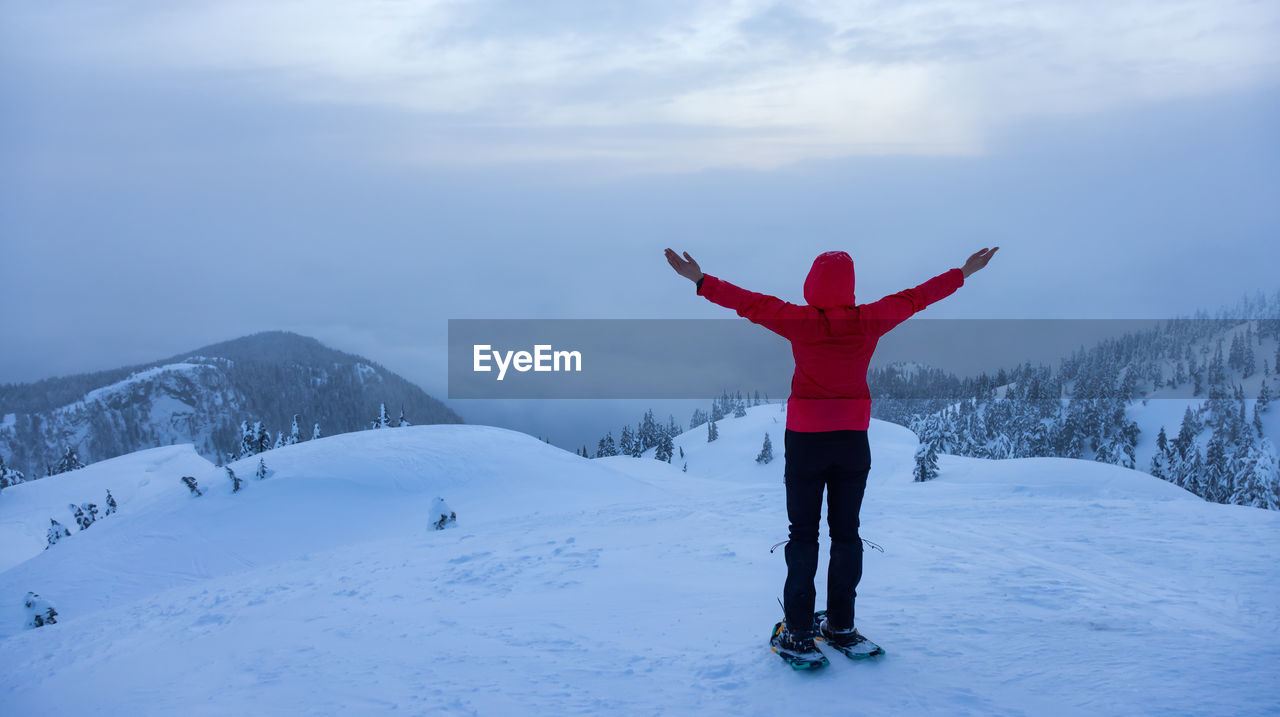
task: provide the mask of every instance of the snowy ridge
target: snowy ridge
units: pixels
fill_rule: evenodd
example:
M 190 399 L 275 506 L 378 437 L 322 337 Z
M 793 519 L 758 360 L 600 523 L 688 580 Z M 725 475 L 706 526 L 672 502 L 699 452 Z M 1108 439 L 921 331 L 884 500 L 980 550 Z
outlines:
M 798 690 L 808 702 L 873 714 L 1268 714 L 1280 707 L 1280 690 L 1268 669 L 1278 661 L 1280 513 L 1209 503 L 1145 474 L 1109 465 L 1063 459 L 987 460 L 942 456 L 940 478 L 920 485 L 909 478 L 916 437 L 902 427 L 875 421 L 871 429 L 873 467 L 862 517 L 862 534 L 886 549 L 868 553 L 858 601 L 858 627 L 890 653 L 875 664 L 837 660 L 821 675 L 793 674 L 765 646 L 786 567 L 769 546 L 787 536 L 782 500 L 783 415 L 775 403 L 719 422 L 720 440 L 707 444 L 705 427 L 677 437 L 689 464 L 623 457 L 587 460 L 512 431 L 476 426 L 433 426 L 358 432 L 277 449 L 264 456 L 274 476 L 254 481 L 255 458 L 231 466 L 248 484 L 234 496 L 224 474 L 181 447 L 147 451 L 6 491 L 0 498 L 0 526 L 41 533 L 40 509 L 80 499 L 78 490 L 119 483 L 120 512 L 0 572 L 0 703 L 15 714 L 51 713 L 100 703 L 132 714 L 213 713 L 651 713 L 776 714 L 794 709 Z M 33 590 L 59 610 L 59 624 L 24 631 L 21 598 Z M 438 494 L 458 512 L 456 529 L 430 531 L 423 512 Z M 205 497 L 191 498 L 175 474 L 198 470 Z M 155 492 L 127 494 L 123 486 L 148 468 Z M 778 459 L 764 466 L 753 461 L 768 430 Z M 1186 660 L 1188 640 L 1210 651 L 1212 659 Z
M 187 373 L 195 371 L 206 370 L 210 368 L 207 364 L 195 363 L 175 363 L 155 367 L 134 373 L 124 380 L 90 391 L 79 401 L 69 406 L 56 410 L 60 412 L 65 412 L 85 403 L 96 401 L 106 402 L 110 399 L 117 399 L 141 387 L 144 383 L 153 381 L 166 374 L 175 373 Z

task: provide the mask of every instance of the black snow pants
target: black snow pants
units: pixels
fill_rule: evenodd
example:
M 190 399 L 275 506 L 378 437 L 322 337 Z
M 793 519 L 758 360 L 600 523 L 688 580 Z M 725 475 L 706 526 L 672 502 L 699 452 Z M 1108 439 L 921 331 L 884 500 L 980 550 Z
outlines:
M 859 532 L 859 515 L 870 467 L 870 451 L 867 432 L 863 430 L 844 430 L 817 432 L 799 432 L 786 430 L 784 435 L 786 500 L 790 531 L 785 550 L 788 573 L 784 588 L 784 607 L 786 623 L 791 630 L 802 633 L 812 629 L 816 595 L 814 582 L 819 558 L 819 525 L 824 489 L 827 495 L 827 516 L 831 545 L 828 571 L 827 616 L 834 629 L 846 629 L 853 626 L 856 587 L 862 576 L 862 544 Z

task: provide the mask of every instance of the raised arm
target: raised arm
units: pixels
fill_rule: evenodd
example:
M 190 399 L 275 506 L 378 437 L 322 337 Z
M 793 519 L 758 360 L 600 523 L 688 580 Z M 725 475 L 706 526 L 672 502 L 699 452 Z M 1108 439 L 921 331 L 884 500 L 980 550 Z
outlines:
M 695 282 L 698 294 L 719 305 L 733 310 L 741 316 L 785 337 L 790 337 L 800 326 L 800 322 L 808 316 L 806 308 L 772 296 L 747 290 L 711 275 L 703 273 L 694 259 L 686 252 L 681 256 L 669 248 L 664 251 L 667 260 L 678 274 Z
M 999 247 L 982 249 L 969 257 L 962 268 L 954 268 L 932 278 L 920 285 L 885 297 L 863 307 L 863 317 L 873 323 L 874 332 L 884 334 L 924 308 L 954 293 L 969 276 L 985 267 Z

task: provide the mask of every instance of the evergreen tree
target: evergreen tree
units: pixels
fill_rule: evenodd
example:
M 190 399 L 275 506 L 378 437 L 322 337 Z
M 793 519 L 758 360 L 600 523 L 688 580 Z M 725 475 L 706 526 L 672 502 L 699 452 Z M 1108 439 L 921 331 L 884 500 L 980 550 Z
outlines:
M 635 438 L 629 425 L 623 427 L 620 437 L 619 446 L 619 454 L 628 456 L 633 455 Z
M 240 432 L 241 436 L 239 452 L 236 455 L 237 458 L 243 458 L 256 454 L 256 435 L 254 429 L 250 427 L 247 421 L 242 421 L 240 425 Z
M 299 434 L 298 414 L 293 414 L 289 437 L 286 440 L 286 445 L 293 445 L 298 443 L 300 439 Z
M 0 458 L 0 489 L 11 487 L 19 484 L 25 482 L 25 477 L 23 473 L 6 465 L 2 455 Z
M 707 441 L 712 442 L 718 439 L 718 430 L 715 419 L 708 422 L 708 436 Z
M 1133 421 L 1127 421 L 1122 425 L 1120 439 L 1117 444 L 1119 448 L 1119 465 L 1132 469 L 1136 467 L 1136 451 L 1140 430 L 1138 424 Z
M 98 519 L 98 510 L 96 504 L 92 503 L 82 503 L 81 507 L 85 514 L 87 521 L 87 525 L 92 525 Z
M 719 399 L 712 401 L 711 413 L 710 414 L 709 421 L 713 422 L 721 420 L 725 415 L 722 404 Z M 1278 358 L 1278 365 L 1280 365 L 1280 358 Z
M 224 467 L 228 477 L 233 482 L 233 493 L 239 492 L 241 489 L 243 481 L 236 475 L 232 468 L 229 465 Z
M 47 532 L 47 542 L 46 549 L 54 545 L 64 537 L 68 537 L 71 535 L 70 531 L 57 521 L 51 518 L 51 526 Z
M 708 418 L 707 413 L 701 409 L 695 409 L 691 418 L 689 428 L 691 430 L 707 422 Z
M 52 471 L 51 475 L 59 474 L 85 467 L 80 460 L 77 452 L 74 446 L 68 446 Z
M 654 446 L 658 443 L 661 432 L 655 419 L 652 409 L 648 409 L 644 415 L 638 433 L 643 450 L 647 449 Z
M 924 482 L 936 478 L 938 474 L 937 455 L 931 442 L 921 441 L 915 453 L 915 466 L 913 472 L 914 482 Z
M 674 416 L 669 414 L 669 420 L 666 429 L 666 433 L 673 438 L 679 435 L 683 431 L 674 418 Z
M 404 415 L 404 409 L 402 404 L 396 425 L 399 427 L 407 427 L 411 425 Z
M 108 488 L 106 495 L 106 499 L 105 503 L 107 507 L 104 513 L 104 517 L 116 513 L 118 507 L 116 502 L 109 489 Z
M 768 464 L 773 460 L 773 453 L 771 441 L 769 434 L 766 431 L 761 451 L 755 459 L 757 463 Z
M 86 530 L 89 524 L 88 519 L 81 507 L 74 504 L 68 504 L 68 509 L 72 512 L 75 521 L 81 531 Z
M 658 441 L 655 452 L 655 459 L 670 463 L 672 459 L 674 451 L 673 440 L 670 434 L 663 432 Z
M 1152 455 L 1148 471 L 1152 476 L 1166 480 L 1170 479 L 1169 466 L 1169 462 L 1170 446 L 1164 426 L 1161 427 L 1156 440 L 1156 449 Z
M 1235 490 L 1230 497 L 1230 503 L 1272 510 L 1280 510 L 1280 470 L 1274 445 L 1267 438 L 1249 443 L 1238 469 L 1239 473 Z
M 254 426 L 254 432 L 255 448 L 254 455 L 265 452 L 271 449 L 272 445 L 272 438 L 270 432 L 263 421 L 257 421 Z
M 262 480 L 269 476 L 270 472 L 266 466 L 264 459 L 260 458 L 259 464 L 255 472 L 255 479 Z
M 271 445 L 272 449 L 279 448 L 285 445 L 285 440 L 284 436 L 282 432 L 277 432 L 276 438 L 272 446 Z
M 200 496 L 204 493 L 199 489 L 197 481 L 193 476 L 185 476 L 180 479 L 194 496 Z
M 1271 393 L 1268 382 L 1264 380 L 1260 388 L 1255 404 L 1255 411 L 1263 413 L 1267 412 L 1271 398 Z
M 632 443 L 632 449 L 630 453 L 631 456 L 637 458 L 641 457 L 647 448 L 643 443 L 638 432 L 640 427 L 638 424 Z
M 600 439 L 597 449 L 597 457 L 609 456 L 613 456 L 617 455 L 617 449 L 610 431 L 606 436 Z
M 746 414 L 746 408 L 742 402 L 738 402 L 735 406 L 733 413 L 734 417 L 744 417 Z
M 321 437 L 321 430 L 320 425 L 317 421 L 314 425 L 311 440 L 317 439 Z
M 390 419 L 385 407 L 385 403 L 381 403 L 378 416 L 371 422 L 370 427 L 373 429 L 380 429 L 390 427 Z
M 1118 462 L 1116 456 L 1116 448 L 1112 440 L 1108 438 L 1100 442 L 1098 447 L 1095 452 L 1095 456 L 1094 460 L 1098 462 L 1113 464 Z

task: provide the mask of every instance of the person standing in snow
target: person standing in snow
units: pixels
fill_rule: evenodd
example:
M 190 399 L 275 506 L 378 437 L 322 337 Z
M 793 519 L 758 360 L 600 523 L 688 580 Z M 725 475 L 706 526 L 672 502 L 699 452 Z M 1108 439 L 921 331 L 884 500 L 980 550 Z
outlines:
M 862 571 L 862 543 L 858 532 L 860 511 L 871 460 L 867 432 L 872 404 L 865 374 L 879 338 L 914 314 L 955 292 L 969 276 L 985 267 L 999 247 L 978 250 L 959 268 L 951 269 L 917 286 L 860 306 L 855 300 L 854 262 L 845 251 L 828 251 L 816 257 L 804 283 L 805 306 L 749 291 L 703 271 L 686 251 L 682 256 L 668 247 L 664 255 L 676 273 L 696 283 L 696 293 L 790 340 L 795 364 L 784 435 L 786 504 L 790 529 L 785 551 L 788 573 L 784 587 L 785 628 L 779 637 L 783 649 L 802 656 L 820 654 L 812 640 L 819 635 L 837 646 L 866 641 L 854 628 L 854 602 Z M 831 540 L 826 619 L 814 626 L 819 525 L 824 488 L 827 496 L 828 521 Z

